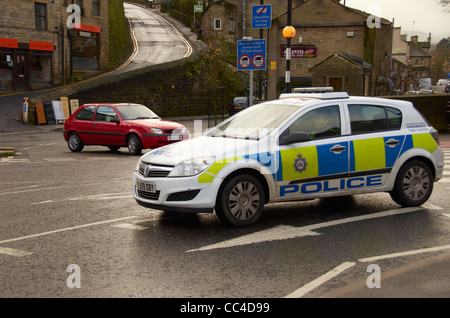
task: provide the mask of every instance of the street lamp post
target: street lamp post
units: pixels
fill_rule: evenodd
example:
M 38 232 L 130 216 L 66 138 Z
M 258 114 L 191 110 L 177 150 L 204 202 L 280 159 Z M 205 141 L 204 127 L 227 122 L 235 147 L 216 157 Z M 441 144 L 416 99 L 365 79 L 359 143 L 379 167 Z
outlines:
M 295 28 L 291 26 L 292 6 L 292 0 L 288 0 L 287 24 L 287 25 L 283 30 L 283 35 L 286 39 L 287 43 L 286 52 L 286 72 L 285 81 L 286 87 L 285 91 L 286 93 L 290 93 L 290 70 L 291 48 L 291 40 L 295 35 Z

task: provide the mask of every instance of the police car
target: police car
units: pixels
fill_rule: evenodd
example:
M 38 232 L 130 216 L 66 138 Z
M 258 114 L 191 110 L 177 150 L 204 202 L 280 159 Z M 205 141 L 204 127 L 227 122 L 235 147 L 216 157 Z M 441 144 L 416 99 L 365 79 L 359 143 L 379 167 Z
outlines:
M 255 223 L 262 214 L 264 205 L 269 203 L 376 192 L 389 192 L 395 202 L 404 206 L 418 206 L 426 202 L 432 193 L 433 183 L 442 178 L 444 161 L 437 134 L 410 102 L 378 98 L 349 96 L 343 92 L 317 93 L 313 92 L 282 94 L 279 99 L 252 106 L 227 119 L 201 136 L 151 151 L 141 157 L 133 174 L 133 190 L 136 201 L 142 206 L 169 211 L 202 213 L 215 211 L 220 220 L 235 226 L 245 226 Z

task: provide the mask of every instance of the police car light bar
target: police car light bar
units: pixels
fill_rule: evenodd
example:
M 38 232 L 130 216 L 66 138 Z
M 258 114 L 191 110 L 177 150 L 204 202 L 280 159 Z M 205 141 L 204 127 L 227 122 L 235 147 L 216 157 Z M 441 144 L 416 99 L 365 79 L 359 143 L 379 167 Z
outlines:
M 294 93 L 285 93 L 280 95 L 280 99 L 293 98 L 307 98 L 326 99 L 349 98 L 348 94 L 345 92 L 333 92 L 333 87 L 307 87 L 303 88 L 294 88 Z
M 322 100 L 331 99 L 344 99 L 349 98 L 348 94 L 345 92 L 333 92 L 329 93 L 285 93 L 281 94 L 279 98 L 282 99 L 294 98 L 315 99 L 324 99 Z
M 322 93 L 333 92 L 333 87 L 305 87 L 303 88 L 294 88 L 293 94 L 294 93 Z

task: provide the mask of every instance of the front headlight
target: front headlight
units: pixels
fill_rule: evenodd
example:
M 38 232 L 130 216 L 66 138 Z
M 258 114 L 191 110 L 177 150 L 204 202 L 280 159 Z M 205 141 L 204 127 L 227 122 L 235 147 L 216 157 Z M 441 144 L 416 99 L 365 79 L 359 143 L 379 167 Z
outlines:
M 157 128 L 150 128 L 149 131 L 149 133 L 154 134 L 161 134 L 162 136 L 163 132 L 161 129 Z
M 181 177 L 192 176 L 200 173 L 211 165 L 215 160 L 215 156 L 209 156 L 207 157 L 193 158 L 185 160 L 176 165 L 169 174 L 168 177 Z

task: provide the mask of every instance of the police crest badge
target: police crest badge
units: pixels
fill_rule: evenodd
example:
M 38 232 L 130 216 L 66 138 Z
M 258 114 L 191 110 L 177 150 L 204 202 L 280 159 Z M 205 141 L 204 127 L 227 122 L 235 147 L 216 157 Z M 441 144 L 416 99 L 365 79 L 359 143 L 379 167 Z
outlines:
M 297 172 L 301 173 L 306 169 L 307 163 L 305 159 L 301 153 L 298 153 L 297 155 L 297 159 L 294 160 L 294 167 Z

